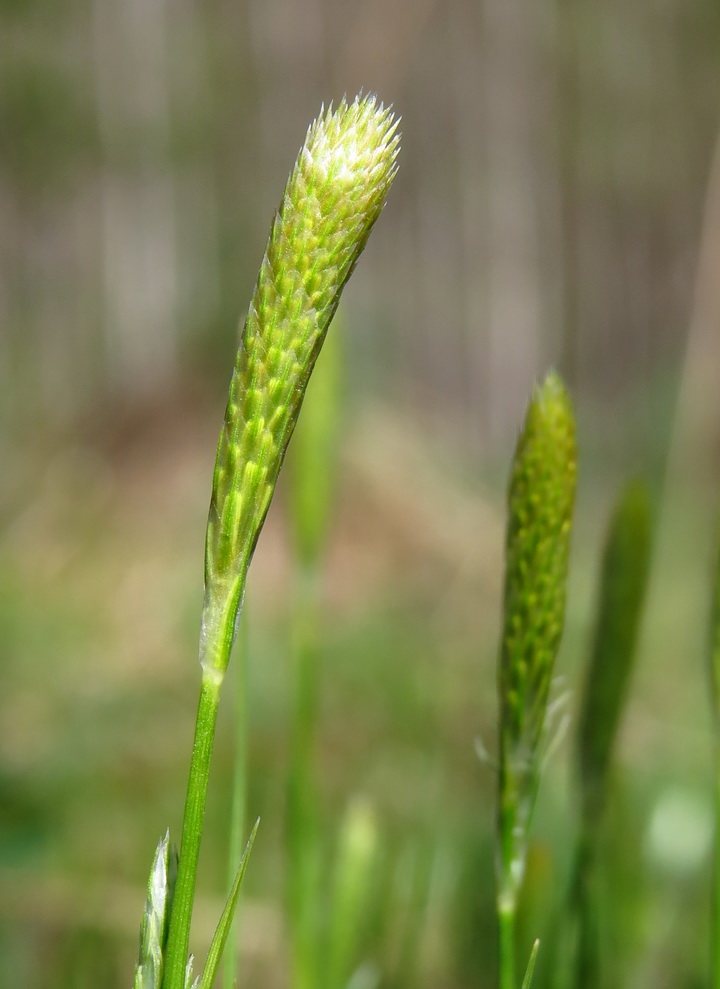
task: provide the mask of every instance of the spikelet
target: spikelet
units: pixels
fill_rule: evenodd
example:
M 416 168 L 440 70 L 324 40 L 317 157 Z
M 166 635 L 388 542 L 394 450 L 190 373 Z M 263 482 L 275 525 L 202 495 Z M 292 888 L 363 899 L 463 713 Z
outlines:
M 170 913 L 177 870 L 177 851 L 170 843 L 168 831 L 157 846 L 148 883 L 146 903 L 141 928 L 139 957 L 135 972 L 134 989 L 161 989 L 163 979 L 165 946 L 167 939 Z
M 498 680 L 500 708 L 499 849 L 499 899 L 507 897 L 512 908 L 523 871 L 527 830 L 536 791 L 540 750 L 551 679 L 563 628 L 570 535 L 576 480 L 576 456 L 574 420 L 570 400 L 559 377 L 551 372 L 533 395 L 516 448 L 509 486 L 503 628 Z
M 258 538 L 315 361 L 344 286 L 352 272 L 381 211 L 394 176 L 399 139 L 393 114 L 369 95 L 327 110 L 312 124 L 289 179 L 272 227 L 238 350 L 223 427 L 218 448 L 206 540 L 205 570 L 206 592 L 202 647 L 204 668 L 222 670 L 228 644 L 217 646 L 217 638 L 227 637 L 237 615 L 244 578 Z

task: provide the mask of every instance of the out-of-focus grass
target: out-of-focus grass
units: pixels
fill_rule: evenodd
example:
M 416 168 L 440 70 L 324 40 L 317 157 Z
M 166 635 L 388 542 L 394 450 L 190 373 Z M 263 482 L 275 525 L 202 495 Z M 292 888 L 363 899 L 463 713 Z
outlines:
M 168 822 L 175 830 L 193 713 L 201 544 L 213 418 L 199 408 L 127 443 L 59 448 L 7 513 L 0 555 L 0 640 L 3 644 L 0 699 L 0 968 L 13 985 L 118 986 L 129 985 L 148 858 Z M 384 446 L 370 458 L 361 418 L 347 436 L 337 518 L 323 585 L 327 621 L 319 631 L 321 702 L 318 778 L 323 829 L 331 848 L 349 798 L 368 797 L 381 834 L 360 946 L 391 986 L 491 986 L 495 975 L 492 860 L 495 771 L 476 757 L 473 739 L 495 737 L 494 683 L 501 573 L 502 493 L 500 485 L 483 486 L 454 471 L 398 420 L 385 415 Z M 607 860 L 601 909 L 623 912 L 623 943 L 613 946 L 617 978 L 632 986 L 651 986 L 660 971 L 669 984 L 688 984 L 705 972 L 709 839 L 708 741 L 702 657 L 676 653 L 675 642 L 692 640 L 689 627 L 705 606 L 707 565 L 677 552 L 655 568 L 638 671 L 618 751 L 621 774 L 606 830 Z M 289 722 L 289 543 L 278 504 L 258 547 L 249 594 L 252 609 L 249 813 L 264 820 L 248 874 L 240 937 L 247 983 L 284 986 L 288 952 L 281 910 L 285 877 L 282 844 Z M 573 825 L 566 750 L 562 747 L 550 763 L 538 804 L 520 930 L 521 942 L 552 933 L 551 909 L 566 875 Z M 587 657 L 604 522 L 615 482 L 581 470 L 567 631 L 559 666 L 568 687 L 577 688 Z M 209 939 L 223 893 L 232 755 L 231 703 L 223 706 L 203 862 L 197 929 Z M 429 894 L 411 980 L 403 951 L 408 901 L 424 882 Z M 535 986 L 550 985 L 542 948 Z M 677 530 L 668 539 L 682 548 L 685 534 Z

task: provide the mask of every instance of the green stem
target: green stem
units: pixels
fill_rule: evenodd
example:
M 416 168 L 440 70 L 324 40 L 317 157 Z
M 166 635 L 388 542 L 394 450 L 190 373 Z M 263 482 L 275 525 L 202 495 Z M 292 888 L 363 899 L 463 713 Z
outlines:
M 712 898 L 712 917 L 711 940 L 712 963 L 711 984 L 712 989 L 720 989 L 720 727 L 716 723 L 713 727 L 715 735 L 714 740 L 715 753 L 714 764 L 715 828 L 714 871 Z
M 501 731 L 500 740 L 499 800 L 497 844 L 497 901 L 499 984 L 500 989 L 517 989 L 515 966 L 515 933 L 518 897 L 524 870 L 527 827 L 527 811 L 520 813 L 520 801 L 515 778 L 510 769 L 513 763 L 506 740 Z
M 317 601 L 316 585 L 317 575 L 314 566 L 300 568 L 296 592 L 294 619 L 295 682 L 288 801 L 289 862 L 288 866 L 290 919 L 293 963 L 292 989 L 316 989 L 317 906 L 318 840 L 314 770 L 314 758 L 317 723 L 317 670 L 315 640 Z
M 575 985 L 578 989 L 595 989 L 599 982 L 598 936 L 596 910 L 596 892 L 594 878 L 597 843 L 597 837 L 591 824 L 586 822 L 580 835 L 576 852 L 571 893 L 571 910 L 577 920 L 577 935 Z
M 188 955 L 190 927 L 209 776 L 209 770 L 216 725 L 222 674 L 212 670 L 204 670 L 200 693 L 184 814 L 180 857 L 168 938 L 163 989 L 184 989 L 186 960 Z
M 210 766 L 217 720 L 219 696 L 234 640 L 237 617 L 242 604 L 248 562 L 244 560 L 235 583 L 221 593 L 207 584 L 203 610 L 200 655 L 202 678 L 184 812 L 180 854 L 166 950 L 162 989 L 185 989 L 185 982 L 192 913 L 207 794 Z
M 237 657 L 234 674 L 236 679 L 235 704 L 235 748 L 228 870 L 228 891 L 232 890 L 243 852 L 247 794 L 247 698 L 248 643 L 249 639 L 246 610 L 244 608 L 239 626 Z M 237 976 L 237 924 L 233 923 L 226 942 L 223 976 L 223 989 L 234 989 Z
M 498 903 L 499 956 L 499 989 L 517 989 L 515 967 L 515 934 L 516 912 L 515 904 L 505 903 Z
M 241 572 L 243 576 L 227 595 L 220 596 L 207 591 L 204 605 L 200 651 L 202 678 L 188 783 L 177 877 L 166 950 L 163 989 L 185 989 L 185 970 L 190 940 L 190 927 L 207 794 L 220 691 L 235 637 L 235 621 L 244 586 L 245 567 Z

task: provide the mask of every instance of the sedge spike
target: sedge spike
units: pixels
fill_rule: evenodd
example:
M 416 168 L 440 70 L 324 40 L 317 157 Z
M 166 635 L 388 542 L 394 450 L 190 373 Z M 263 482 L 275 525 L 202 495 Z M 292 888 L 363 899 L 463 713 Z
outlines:
M 573 415 L 569 398 L 558 376 L 551 373 L 533 395 L 518 442 L 509 485 L 503 632 L 499 669 L 501 814 L 511 823 L 509 839 L 514 843 L 519 824 L 524 832 L 534 797 L 541 742 L 554 664 L 563 630 L 571 523 L 576 481 L 576 457 Z
M 576 483 L 575 425 L 570 399 L 560 378 L 552 372 L 536 390 L 528 408 L 516 448 L 509 485 L 503 623 L 498 676 L 500 715 L 499 745 L 498 870 L 497 906 L 499 927 L 501 989 L 515 989 L 514 958 L 514 931 L 517 899 L 525 865 L 527 836 L 538 783 L 550 686 L 563 629 L 571 527 Z
M 206 541 L 205 566 L 206 595 L 201 648 L 203 668 L 224 671 L 227 635 L 232 636 L 248 567 L 271 500 L 286 449 L 296 423 L 309 378 L 344 287 L 361 254 L 395 175 L 399 139 L 393 114 L 370 95 L 322 112 L 310 127 L 274 219 L 237 354 L 215 467 Z M 217 630 L 223 629 L 217 649 Z
M 399 143 L 396 119 L 373 97 L 368 95 L 323 111 L 309 129 L 277 210 L 240 340 L 215 465 L 205 547 L 205 592 L 200 641 L 201 687 L 184 812 L 180 860 L 167 945 L 163 989 L 184 989 L 193 902 L 220 692 L 236 632 L 247 571 L 301 407 L 308 381 L 343 289 L 354 268 L 381 211 L 394 176 Z

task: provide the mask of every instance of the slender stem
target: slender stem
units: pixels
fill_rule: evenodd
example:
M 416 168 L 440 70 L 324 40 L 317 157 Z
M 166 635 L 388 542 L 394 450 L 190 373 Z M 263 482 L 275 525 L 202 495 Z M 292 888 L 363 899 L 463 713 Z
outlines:
M 248 648 L 249 638 L 246 607 L 240 619 L 235 669 L 235 746 L 228 871 L 228 891 L 232 889 L 243 852 L 247 795 L 247 694 Z M 223 989 L 234 989 L 237 976 L 237 923 L 233 923 L 226 942 L 223 976 Z
M 720 726 L 716 723 L 714 727 L 714 738 L 715 756 L 714 760 L 715 822 L 714 875 L 712 898 L 712 921 L 711 938 L 712 964 L 711 985 L 712 989 L 720 989 Z
M 506 903 L 498 903 L 499 956 L 499 989 L 517 989 L 515 967 L 515 934 L 516 908 L 514 903 Z
M 186 960 L 188 954 L 189 936 L 207 792 L 210 764 L 216 725 L 220 689 L 222 681 L 221 675 L 203 672 L 184 814 L 180 857 L 169 931 L 163 989 L 184 989 Z
M 288 827 L 289 855 L 288 870 L 290 919 L 293 963 L 292 982 L 293 989 L 316 989 L 315 966 L 317 942 L 316 909 L 317 905 L 318 842 L 314 769 L 314 756 L 317 725 L 317 660 L 315 644 L 317 601 L 316 583 L 317 573 L 313 566 L 300 567 L 296 589 L 294 620 L 295 680 L 288 802 Z
M 499 989 L 517 989 L 515 966 L 515 931 L 518 896 L 525 863 L 526 815 L 520 815 L 520 800 L 517 790 L 517 781 L 511 769 L 513 763 L 505 737 L 501 730 L 500 737 L 500 753 L 497 848 L 497 900 Z
M 581 831 L 576 852 L 571 900 L 571 906 L 578 925 L 575 987 L 579 989 L 594 989 L 599 983 L 599 966 L 596 906 L 596 892 L 594 879 L 597 844 L 597 837 L 593 825 L 586 820 Z

